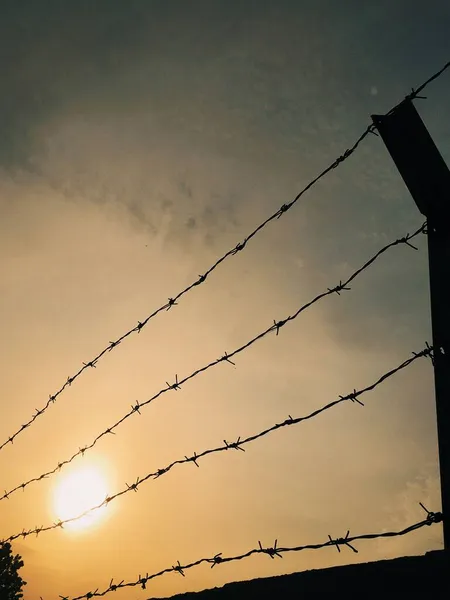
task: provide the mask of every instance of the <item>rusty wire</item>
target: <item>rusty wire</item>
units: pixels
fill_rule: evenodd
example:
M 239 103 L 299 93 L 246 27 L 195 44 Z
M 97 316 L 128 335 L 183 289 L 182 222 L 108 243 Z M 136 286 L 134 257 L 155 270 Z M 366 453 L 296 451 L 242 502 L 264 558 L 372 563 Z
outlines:
M 392 247 L 404 244 L 416 250 L 418 249 L 411 244 L 411 240 L 420 234 L 427 232 L 425 221 L 413 234 L 408 234 L 386 245 L 360 267 L 346 280 L 318 295 L 310 301 L 300 307 L 295 313 L 281 320 L 274 320 L 273 324 L 230 353 L 225 353 L 220 357 L 194 371 L 180 380 L 176 374 L 174 383 L 167 383 L 167 387 L 163 388 L 147 400 L 131 405 L 131 409 L 115 423 L 97 435 L 91 443 L 81 448 L 68 459 L 59 462 L 53 469 L 46 472 L 37 477 L 28 480 L 3 493 L 0 500 L 8 499 L 14 493 L 27 487 L 34 482 L 40 481 L 55 473 L 81 455 L 95 446 L 100 439 L 109 434 L 114 434 L 114 430 L 130 417 L 135 414 L 141 414 L 139 410 L 148 405 L 164 393 L 173 390 L 178 391 L 183 384 L 220 363 L 227 362 L 233 364 L 232 358 L 247 349 L 252 345 L 270 333 L 276 332 L 277 337 L 281 328 L 288 323 L 294 320 L 304 311 L 322 299 L 328 296 L 350 290 L 349 284 L 368 268 L 383 254 Z
M 184 577 L 187 570 L 203 564 L 209 564 L 212 568 L 218 565 L 242 560 L 254 555 L 266 555 L 272 559 L 281 558 L 287 553 L 308 550 L 315 550 L 335 546 L 340 553 L 342 547 L 346 547 L 355 553 L 359 553 L 353 544 L 357 541 L 404 536 L 421 528 L 442 522 L 444 516 L 439 512 L 430 512 L 420 503 L 421 507 L 426 511 L 427 515 L 425 519 L 415 523 L 401 530 L 376 533 L 372 533 L 350 536 L 349 529 L 344 537 L 332 538 L 329 534 L 327 541 L 321 543 L 301 545 L 292 547 L 279 546 L 277 539 L 272 546 L 265 547 L 259 540 L 258 546 L 244 553 L 232 556 L 223 556 L 222 552 L 206 558 L 201 558 L 189 563 L 183 564 L 178 561 L 173 565 L 152 574 L 139 575 L 136 580 L 127 582 L 123 580 L 117 583 L 111 578 L 109 586 L 102 591 L 96 590 L 87 592 L 81 595 L 74 597 L 60 595 L 60 600 L 89 600 L 94 597 L 102 597 L 119 589 L 135 587 L 139 586 L 146 590 L 147 583 L 154 579 L 170 573 L 176 573 Z
M 152 318 L 156 317 L 160 312 L 167 311 L 177 304 L 182 297 L 196 287 L 205 282 L 207 277 L 221 265 L 225 260 L 241 251 L 247 246 L 248 242 L 269 224 L 283 215 L 299 201 L 302 196 L 320 180 L 350 157 L 369 134 L 377 135 L 375 125 L 371 124 L 363 131 L 354 144 L 318 175 L 313 179 L 289 202 L 283 204 L 278 210 L 268 217 L 240 242 L 236 246 L 229 250 L 192 283 L 174 296 L 169 298 L 164 304 L 115 340 L 109 342 L 107 346 L 91 360 L 82 363 L 82 367 L 74 374 L 68 377 L 64 384 L 54 393 L 49 395 L 47 402 L 39 409 L 34 409 L 36 411 L 28 421 L 22 425 L 0 445 L 0 451 L 9 444 L 13 444 L 15 438 L 35 422 L 37 418 L 44 414 L 63 392 L 68 387 L 88 368 L 95 368 L 98 361 L 107 353 L 111 351 L 132 334 L 140 332 Z M 412 90 L 404 99 L 411 100 L 424 97 L 419 96 L 420 92 L 432 82 L 443 74 L 450 66 L 448 61 L 440 70 L 435 73 L 417 88 Z M 387 114 L 391 114 L 403 101 L 390 110 Z
M 209 455 L 230 450 L 237 450 L 244 451 L 244 446 L 282 428 L 298 424 L 304 421 L 309 420 L 330 409 L 347 401 L 364 405 L 358 397 L 373 390 L 386 380 L 407 367 L 421 357 L 430 357 L 433 361 L 433 349 L 427 343 L 424 349 L 416 353 L 396 367 L 386 372 L 373 383 L 359 390 L 355 389 L 350 393 L 335 400 L 304 416 L 294 418 L 290 415 L 283 421 L 243 439 L 239 436 L 236 441 L 230 442 L 224 439 L 224 445 L 204 450 L 199 453 L 195 452 L 191 455 L 174 461 L 166 466 L 137 479 L 131 484 L 126 483 L 124 488 L 113 495 L 107 497 L 99 504 L 86 510 L 79 515 L 63 520 L 59 520 L 51 525 L 38 527 L 12 535 L 0 543 L 10 542 L 20 538 L 24 538 L 34 534 L 37 536 L 41 533 L 59 528 L 63 528 L 65 524 L 71 523 L 80 519 L 92 512 L 106 506 L 111 502 L 127 493 L 132 491 L 137 492 L 140 485 L 148 481 L 158 479 L 177 465 L 192 463 L 199 467 L 198 461 Z

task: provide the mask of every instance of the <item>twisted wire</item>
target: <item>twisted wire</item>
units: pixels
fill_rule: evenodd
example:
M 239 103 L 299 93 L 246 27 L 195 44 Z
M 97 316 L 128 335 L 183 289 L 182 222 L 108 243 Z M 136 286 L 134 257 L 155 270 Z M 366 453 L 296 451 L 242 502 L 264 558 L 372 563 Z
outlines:
M 138 587 L 145 589 L 149 581 L 170 573 L 176 573 L 184 577 L 186 571 L 203 564 L 209 564 L 211 568 L 222 564 L 244 560 L 254 555 L 267 555 L 270 559 L 282 558 L 284 554 L 309 550 L 316 550 L 329 547 L 335 547 L 340 553 L 342 548 L 347 548 L 353 552 L 358 553 L 354 543 L 363 540 L 369 540 L 404 536 L 424 527 L 443 522 L 443 515 L 439 512 L 430 512 L 420 503 L 427 513 L 426 518 L 411 525 L 401 530 L 372 533 L 350 536 L 349 529 L 344 537 L 332 538 L 329 534 L 327 541 L 321 543 L 307 544 L 290 547 L 278 546 L 277 538 L 273 545 L 266 547 L 259 541 L 257 546 L 246 552 L 232 556 L 223 556 L 222 552 L 206 558 L 201 558 L 189 563 L 182 564 L 178 560 L 176 564 L 151 574 L 139 575 L 135 581 L 121 581 L 116 583 L 111 579 L 109 586 L 102 591 L 96 590 L 87 592 L 81 595 L 74 597 L 60 595 L 60 600 L 89 600 L 94 597 L 102 597 L 114 591 L 125 588 Z
M 16 438 L 27 429 L 55 403 L 59 396 L 78 379 L 85 370 L 96 367 L 97 362 L 105 355 L 114 349 L 127 338 L 135 333 L 139 333 L 147 325 L 149 321 L 161 312 L 170 310 L 184 295 L 205 282 L 208 276 L 230 257 L 234 256 L 245 248 L 249 242 L 271 222 L 278 219 L 297 203 L 305 193 L 330 172 L 339 166 L 353 154 L 365 138 L 370 134 L 378 135 L 374 124 L 369 124 L 351 147 L 346 150 L 302 189 L 293 200 L 284 204 L 260 224 L 238 244 L 223 255 L 201 275 L 193 282 L 151 313 L 144 319 L 116 339 L 112 341 L 93 358 L 83 363 L 77 372 L 69 376 L 65 382 L 57 391 L 50 395 L 46 403 L 40 408 L 35 408 L 35 413 L 0 445 L 0 451 L 8 445 L 13 443 Z M 412 89 L 405 99 L 410 100 L 423 97 L 419 95 L 430 83 L 442 75 L 450 66 L 450 60 L 416 89 Z M 404 100 L 390 110 L 387 114 L 392 113 Z
M 304 416 L 294 418 L 290 415 L 283 421 L 243 439 L 239 436 L 235 442 L 224 441 L 224 445 L 202 451 L 172 462 L 166 466 L 148 474 L 143 477 L 138 477 L 136 481 L 131 484 L 126 483 L 122 490 L 110 496 L 108 495 L 101 503 L 88 509 L 76 516 L 59 521 L 47 526 L 37 527 L 14 534 L 0 543 L 7 543 L 19 538 L 25 538 L 33 534 L 37 536 L 41 533 L 64 527 L 64 525 L 77 521 L 87 515 L 108 505 L 116 499 L 132 491 L 137 492 L 140 486 L 145 482 L 158 479 L 177 465 L 192 463 L 199 467 L 198 461 L 206 456 L 230 450 L 245 451 L 243 446 L 262 438 L 277 430 L 297 424 L 316 417 L 320 414 L 347 401 L 363 405 L 359 397 L 368 392 L 372 391 L 385 381 L 420 358 L 429 357 L 433 360 L 433 349 L 427 343 L 424 349 L 416 353 L 396 367 L 386 372 L 373 383 L 359 390 L 354 389 L 352 392 L 325 405 Z
M 386 245 L 382 248 L 344 281 L 320 294 L 299 308 L 295 313 L 281 320 L 274 320 L 273 324 L 230 353 L 225 352 L 222 356 L 197 369 L 190 374 L 180 379 L 175 374 L 175 381 L 171 383 L 166 382 L 167 387 L 163 388 L 146 401 L 135 403 L 129 411 L 113 424 L 97 435 L 91 443 L 80 448 L 69 458 L 60 462 L 52 469 L 26 481 L 5 492 L 0 497 L 0 501 L 7 499 L 19 490 L 23 490 L 31 484 L 42 480 L 54 474 L 75 460 L 78 456 L 82 456 L 96 445 L 105 435 L 115 434 L 115 430 L 127 419 L 136 414 L 140 415 L 142 409 L 165 393 L 172 390 L 176 391 L 180 390 L 182 385 L 210 369 L 224 362 L 235 364 L 231 359 L 244 351 L 261 339 L 274 331 L 278 337 L 280 329 L 287 324 L 293 321 L 303 312 L 324 298 L 333 294 L 340 295 L 342 291 L 350 291 L 349 284 L 372 265 L 376 260 L 391 248 L 401 245 L 406 245 L 415 250 L 418 248 L 410 242 L 418 235 L 427 232 L 426 221 L 413 234 L 408 234 Z

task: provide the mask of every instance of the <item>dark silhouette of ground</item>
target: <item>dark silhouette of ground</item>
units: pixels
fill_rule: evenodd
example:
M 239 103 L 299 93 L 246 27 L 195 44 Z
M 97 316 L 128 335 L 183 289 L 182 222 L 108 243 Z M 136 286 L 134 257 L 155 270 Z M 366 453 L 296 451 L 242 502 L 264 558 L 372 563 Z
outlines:
M 423 556 L 407 557 L 389 560 L 301 572 L 288 575 L 231 583 L 221 587 L 194 593 L 179 594 L 171 597 L 171 600 L 245 600 L 256 598 L 286 599 L 333 598 L 337 600 L 347 597 L 364 597 L 382 600 L 389 598 L 404 599 L 419 598 L 423 600 L 438 598 L 450 598 L 450 551 L 432 551 Z

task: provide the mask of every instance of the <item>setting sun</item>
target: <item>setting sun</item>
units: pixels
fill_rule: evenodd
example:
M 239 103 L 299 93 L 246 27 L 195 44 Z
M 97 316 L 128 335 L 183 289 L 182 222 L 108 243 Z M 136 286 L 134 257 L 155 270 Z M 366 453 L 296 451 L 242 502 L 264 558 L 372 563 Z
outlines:
M 57 518 L 63 521 L 77 516 L 89 509 L 102 503 L 105 499 L 107 495 L 107 487 L 105 478 L 102 472 L 98 468 L 90 466 L 78 469 L 70 474 L 63 474 L 54 491 L 53 502 L 54 512 Z M 80 530 L 85 529 L 99 522 L 106 510 L 106 506 L 95 510 L 77 520 L 64 525 L 65 528 L 73 530 Z

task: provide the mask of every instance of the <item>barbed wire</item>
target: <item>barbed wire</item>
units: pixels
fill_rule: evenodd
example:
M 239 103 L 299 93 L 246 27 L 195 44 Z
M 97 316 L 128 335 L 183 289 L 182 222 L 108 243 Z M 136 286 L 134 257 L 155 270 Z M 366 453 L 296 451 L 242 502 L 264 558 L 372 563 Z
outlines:
M 342 291 L 350 291 L 349 284 L 368 268 L 382 255 L 392 247 L 404 244 L 416 250 L 415 246 L 411 244 L 411 240 L 422 233 L 426 233 L 427 225 L 425 221 L 413 234 L 408 234 L 386 245 L 367 261 L 343 282 L 341 281 L 334 288 L 329 288 L 299 308 L 295 313 L 281 320 L 274 320 L 273 324 L 230 353 L 225 352 L 222 356 L 197 369 L 190 374 L 179 380 L 177 374 L 173 383 L 166 382 L 167 387 L 163 388 L 146 401 L 136 402 L 126 414 L 113 424 L 96 436 L 91 443 L 81 448 L 68 459 L 61 461 L 52 469 L 26 481 L 5 492 L 0 497 L 0 501 L 7 499 L 18 490 L 23 490 L 32 483 L 42 480 L 52 475 L 95 446 L 99 440 L 109 434 L 115 434 L 114 430 L 119 427 L 122 423 L 133 415 L 140 414 L 140 410 L 168 391 L 175 390 L 180 390 L 182 385 L 199 375 L 223 362 L 227 362 L 233 365 L 235 364 L 231 359 L 245 350 L 269 334 L 273 332 L 278 336 L 280 329 L 288 323 L 294 320 L 303 312 L 324 298 L 333 294 L 340 295 Z
M 0 445 L 0 451 L 9 444 L 14 442 L 15 438 L 34 423 L 57 399 L 87 368 L 96 368 L 96 363 L 107 353 L 113 350 L 123 341 L 134 333 L 139 333 L 148 323 L 151 319 L 157 316 L 160 312 L 167 311 L 177 304 L 180 299 L 194 288 L 204 283 L 207 277 L 221 265 L 225 260 L 243 250 L 250 240 L 254 237 L 272 221 L 279 218 L 284 214 L 316 183 L 329 172 L 338 166 L 352 154 L 373 127 L 369 126 L 352 147 L 348 149 L 327 168 L 323 171 L 305 187 L 301 191 L 291 202 L 284 204 L 275 212 L 258 226 L 241 242 L 224 254 L 195 281 L 171 298 L 145 318 L 115 340 L 110 342 L 105 348 L 92 359 L 83 363 L 82 367 L 73 375 L 69 376 L 66 381 L 57 392 L 51 394 L 43 407 L 35 410 L 35 414 Z
M 433 348 L 427 344 L 424 349 L 416 353 L 396 367 L 386 372 L 373 383 L 359 390 L 354 390 L 345 396 L 340 396 L 335 400 L 304 416 L 294 418 L 290 415 L 283 421 L 243 439 L 239 436 L 235 442 L 224 441 L 224 445 L 194 453 L 181 459 L 175 460 L 166 466 L 148 474 L 143 477 L 138 477 L 134 483 L 130 484 L 126 483 L 122 490 L 110 496 L 108 495 L 101 503 L 88 509 L 76 516 L 63 520 L 59 520 L 51 525 L 38 527 L 12 535 L 0 543 L 7 543 L 19 538 L 24 538 L 34 534 L 37 536 L 41 533 L 63 527 L 67 524 L 77 521 L 87 515 L 108 505 L 116 499 L 132 491 L 137 492 L 140 485 L 147 481 L 159 479 L 177 465 L 192 463 L 199 467 L 198 461 L 206 456 L 234 449 L 235 450 L 245 451 L 243 446 L 262 438 L 279 429 L 297 424 L 309 420 L 330 409 L 347 401 L 364 405 L 358 397 L 374 389 L 382 383 L 420 358 L 429 356 L 433 361 Z
M 398 537 L 406 535 L 427 526 L 443 522 L 443 513 L 428 511 L 422 503 L 419 505 L 426 511 L 427 515 L 425 519 L 415 523 L 401 530 L 372 533 L 350 536 L 349 529 L 344 537 L 332 538 L 329 534 L 327 541 L 321 543 L 300 545 L 291 547 L 279 546 L 277 538 L 272 546 L 265 547 L 258 540 L 258 546 L 244 553 L 232 556 L 223 556 L 223 553 L 218 553 L 211 557 L 201 558 L 189 563 L 182 564 L 178 560 L 176 564 L 151 574 L 139 575 L 136 580 L 127 582 L 123 580 L 117 583 L 111 578 L 109 586 L 102 591 L 96 590 L 87 592 L 81 595 L 74 597 L 59 595 L 60 600 L 89 600 L 95 597 L 102 597 L 119 589 L 141 586 L 144 590 L 149 581 L 170 573 L 176 573 L 184 577 L 187 570 L 194 568 L 203 564 L 208 564 L 213 568 L 218 565 L 243 560 L 255 555 L 268 555 L 271 559 L 280 558 L 287 553 L 321 549 L 329 547 L 336 547 L 337 551 L 341 553 L 341 548 L 347 548 L 355 553 L 359 553 L 354 544 L 358 541 L 385 538 Z
M 412 88 L 411 92 L 406 96 L 404 100 L 400 102 L 389 111 L 386 116 L 391 114 L 405 101 L 417 99 L 426 99 L 426 97 L 419 95 L 429 84 L 441 76 L 446 70 L 450 68 L 450 60 L 440 69 L 431 76 L 417 88 Z
M 44 406 L 39 409 L 35 409 L 35 414 L 0 445 L 0 451 L 9 444 L 13 444 L 14 440 L 25 430 L 33 424 L 40 416 L 44 414 L 63 392 L 68 387 L 87 369 L 96 367 L 96 363 L 105 355 L 114 349 L 123 341 L 134 333 L 139 333 L 147 325 L 149 321 L 161 312 L 170 310 L 184 295 L 205 282 L 208 276 L 230 257 L 234 256 L 244 249 L 250 241 L 272 221 L 277 220 L 296 204 L 305 193 L 330 172 L 339 166 L 353 154 L 365 138 L 370 134 L 378 135 L 374 124 L 369 124 L 353 145 L 313 179 L 289 202 L 285 203 L 276 211 L 260 224 L 238 244 L 223 255 L 201 275 L 193 282 L 151 313 L 145 318 L 115 340 L 110 342 L 103 350 L 90 360 L 82 363 L 82 367 L 74 374 L 68 377 L 65 383 L 54 393 L 50 395 Z M 411 100 L 422 97 L 418 94 L 433 81 L 442 75 L 450 66 L 449 61 L 416 89 L 412 89 L 411 93 L 404 99 Z M 388 115 L 401 105 L 401 101 L 387 113 Z

